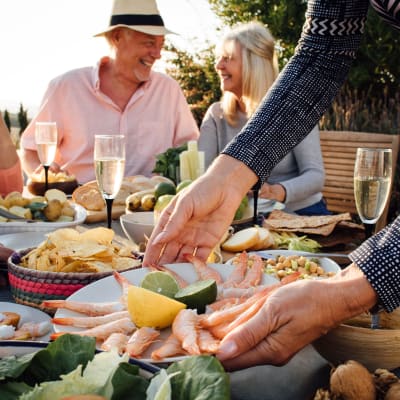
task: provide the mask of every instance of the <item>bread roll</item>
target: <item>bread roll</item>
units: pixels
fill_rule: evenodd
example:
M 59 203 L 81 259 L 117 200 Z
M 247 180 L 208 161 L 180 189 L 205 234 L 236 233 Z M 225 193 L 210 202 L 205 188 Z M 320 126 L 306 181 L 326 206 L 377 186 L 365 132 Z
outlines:
M 259 242 L 260 238 L 258 229 L 255 227 L 251 227 L 239 231 L 233 234 L 228 240 L 224 242 L 221 246 L 224 251 L 233 252 L 240 252 L 248 249 L 255 245 Z
M 275 247 L 275 240 L 273 236 L 270 231 L 266 228 L 260 227 L 261 226 L 256 226 L 254 227 L 258 230 L 259 236 L 259 240 L 255 245 L 248 249 L 251 250 L 259 250 L 271 248 Z

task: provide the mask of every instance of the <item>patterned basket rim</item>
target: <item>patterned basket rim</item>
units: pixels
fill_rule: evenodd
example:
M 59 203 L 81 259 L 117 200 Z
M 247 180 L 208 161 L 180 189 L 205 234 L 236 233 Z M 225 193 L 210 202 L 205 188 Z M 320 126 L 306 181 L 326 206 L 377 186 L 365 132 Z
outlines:
M 35 278 L 45 277 L 48 279 L 67 280 L 86 280 L 90 278 L 94 278 L 99 279 L 112 275 L 114 271 L 94 272 L 60 272 L 48 271 L 36 270 L 26 267 L 21 266 L 17 264 L 13 261 L 14 258 L 22 256 L 26 254 L 34 248 L 28 248 L 14 253 L 10 256 L 7 262 L 8 266 L 8 273 L 37 277 Z M 122 270 L 114 270 L 117 272 L 125 272 L 136 268 L 137 267 L 133 267 Z

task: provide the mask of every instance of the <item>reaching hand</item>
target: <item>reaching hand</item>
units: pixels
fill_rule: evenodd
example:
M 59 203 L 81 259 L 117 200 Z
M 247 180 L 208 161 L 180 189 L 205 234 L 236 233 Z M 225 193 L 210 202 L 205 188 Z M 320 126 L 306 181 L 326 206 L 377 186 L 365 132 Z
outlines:
M 226 370 L 234 370 L 262 364 L 271 364 L 280 365 L 285 363 L 296 353 L 314 340 L 346 319 L 359 314 L 373 306 L 376 301 L 376 294 L 360 270 L 353 265 L 340 273 L 337 277 L 324 280 L 302 280 L 280 287 L 269 296 L 261 309 L 249 320 L 231 332 L 223 339 L 217 356 L 223 363 Z
M 147 246 L 143 265 L 150 265 L 156 263 L 165 263 L 184 260 L 183 254 L 187 253 L 194 254 L 204 260 L 208 257 L 211 251 L 225 233 L 233 219 L 234 214 L 244 195 L 257 179 L 254 173 L 239 161 L 227 156 L 220 156 L 205 174 L 177 195 L 162 213 L 159 221 L 152 234 Z M 223 164 L 217 160 L 224 160 Z

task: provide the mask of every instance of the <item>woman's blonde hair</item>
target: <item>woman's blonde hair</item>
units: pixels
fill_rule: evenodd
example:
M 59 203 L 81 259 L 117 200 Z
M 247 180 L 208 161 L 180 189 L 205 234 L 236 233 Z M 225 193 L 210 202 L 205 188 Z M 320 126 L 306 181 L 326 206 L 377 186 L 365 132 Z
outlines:
M 239 105 L 239 101 L 244 103 L 247 117 L 249 117 L 254 113 L 262 99 L 275 80 L 279 72 L 277 56 L 275 50 L 275 44 L 273 36 L 267 28 L 257 21 L 247 23 L 243 23 L 236 26 L 223 38 L 222 47 L 233 42 L 239 44 L 242 52 L 242 96 L 239 100 L 236 95 L 230 92 L 224 92 L 222 99 L 222 107 L 225 117 L 230 125 L 236 125 L 238 119 Z

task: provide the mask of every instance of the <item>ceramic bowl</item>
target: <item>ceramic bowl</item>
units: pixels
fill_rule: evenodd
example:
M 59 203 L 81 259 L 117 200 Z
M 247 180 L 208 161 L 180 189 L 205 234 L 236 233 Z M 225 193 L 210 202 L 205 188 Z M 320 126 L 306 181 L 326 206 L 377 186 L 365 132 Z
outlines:
M 314 342 L 313 345 L 318 352 L 327 360 L 333 364 L 336 365 L 347 360 L 355 360 L 361 363 L 372 372 L 377 368 L 394 369 L 400 367 L 400 308 L 392 313 L 380 313 L 380 329 L 370 329 L 371 316 L 366 313 L 350 320 L 334 329 Z
M 123 230 L 128 238 L 134 242 L 139 245 L 147 241 L 146 237 L 149 238 L 153 230 L 154 226 L 154 213 L 151 211 L 144 211 L 142 212 L 134 212 L 127 214 L 122 215 L 120 218 L 120 222 Z

